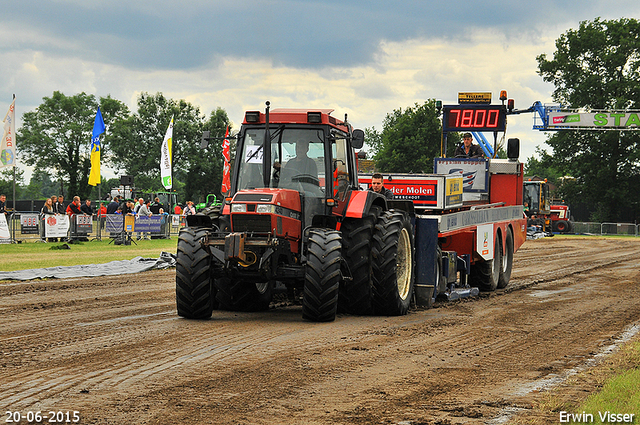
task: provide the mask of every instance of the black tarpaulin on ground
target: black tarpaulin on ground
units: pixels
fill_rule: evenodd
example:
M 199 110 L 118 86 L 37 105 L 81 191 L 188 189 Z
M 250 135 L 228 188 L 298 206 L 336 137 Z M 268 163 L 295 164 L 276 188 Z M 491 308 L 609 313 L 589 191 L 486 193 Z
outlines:
M 62 278 L 89 277 L 113 275 L 132 274 L 144 271 L 174 267 L 176 262 L 174 255 L 163 251 L 158 259 L 137 257 L 130 260 L 113 261 L 108 263 L 58 267 L 54 267 L 6 272 L 0 272 L 0 280 L 28 280 L 46 278 Z

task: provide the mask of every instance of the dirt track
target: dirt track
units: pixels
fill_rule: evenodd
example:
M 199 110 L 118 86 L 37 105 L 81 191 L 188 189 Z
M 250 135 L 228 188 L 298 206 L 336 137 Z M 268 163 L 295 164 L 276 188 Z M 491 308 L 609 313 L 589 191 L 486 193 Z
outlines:
M 302 321 L 300 306 L 277 307 L 265 313 L 239 313 L 215 311 L 210 321 L 188 321 L 175 314 L 175 270 L 149 272 L 134 276 L 26 282 L 0 282 L 0 396 L 2 412 L 78 411 L 83 424 L 415 424 L 502 423 L 510 412 L 526 409 L 554 377 L 585 364 L 632 325 L 640 325 L 640 239 L 611 240 L 551 238 L 527 242 L 516 255 L 511 284 L 507 289 L 469 301 L 438 304 L 431 310 L 413 310 L 404 317 L 375 317 L 339 316 L 334 323 L 316 324 Z

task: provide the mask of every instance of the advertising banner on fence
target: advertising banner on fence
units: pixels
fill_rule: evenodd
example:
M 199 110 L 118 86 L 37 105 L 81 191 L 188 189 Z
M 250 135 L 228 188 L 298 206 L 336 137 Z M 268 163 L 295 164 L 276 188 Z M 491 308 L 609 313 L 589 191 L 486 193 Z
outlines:
M 132 232 L 134 231 L 138 232 L 161 233 L 161 225 L 164 217 L 163 215 L 141 216 L 129 216 L 123 217 L 122 215 L 114 214 L 110 214 L 106 216 L 106 231 L 110 233 Z
M 30 214 L 20 213 L 21 233 L 24 234 L 38 234 L 38 228 L 39 214 Z
M 163 216 L 161 215 L 154 215 L 150 216 L 137 216 L 135 223 L 135 231 L 140 232 L 160 233 Z
M 6 215 L 2 213 L 0 213 L 0 243 L 5 243 L 10 241 L 10 234 L 7 221 L 6 219 Z
M 44 221 L 45 229 L 45 237 L 49 238 L 50 237 L 55 238 L 66 237 L 68 233 L 70 223 L 68 215 L 58 214 L 52 215 L 47 215 Z

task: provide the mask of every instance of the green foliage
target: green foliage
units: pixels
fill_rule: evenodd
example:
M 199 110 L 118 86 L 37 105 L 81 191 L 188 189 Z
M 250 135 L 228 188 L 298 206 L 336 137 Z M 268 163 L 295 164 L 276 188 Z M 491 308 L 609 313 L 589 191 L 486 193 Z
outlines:
M 220 190 L 221 190 L 223 166 L 222 145 L 226 128 L 229 124 L 229 120 L 225 110 L 218 108 L 210 114 L 210 118 L 204 125 L 203 129 L 210 131 L 210 136 L 216 138 L 211 140 L 206 148 L 202 149 L 199 145 L 200 139 L 198 138 L 196 143 L 190 144 L 185 151 L 189 171 L 185 177 L 185 184 L 184 193 L 187 198 L 196 202 L 205 202 L 207 194 L 212 193 L 221 198 Z
M 53 170 L 57 177 L 67 182 L 67 196 L 71 197 L 76 195 L 86 198 L 92 189 L 87 185 L 90 168 L 90 144 L 95 115 L 99 103 L 94 96 L 83 93 L 72 96 L 65 96 L 62 92 L 55 91 L 52 96 L 43 98 L 43 103 L 33 111 L 26 112 L 22 117 L 23 125 L 17 132 L 17 137 L 20 142 L 20 153 L 25 163 L 40 169 Z M 100 100 L 103 118 L 108 129 L 115 118 L 127 111 L 123 103 L 108 97 Z
M 638 109 L 640 105 L 640 23 L 634 19 L 623 18 L 619 20 L 582 22 L 578 30 L 569 30 L 556 41 L 557 50 L 550 61 L 544 54 L 538 56 L 539 73 L 545 81 L 553 83 L 555 87 L 553 94 L 555 100 L 572 108 L 603 109 Z M 548 165 L 562 174 L 574 176 L 579 190 L 570 191 L 572 199 L 567 196 L 569 202 L 582 202 L 592 207 L 591 219 L 597 221 L 632 221 L 640 218 L 640 209 L 636 194 L 640 178 L 640 136 L 637 132 L 567 130 L 553 134 L 546 143 L 554 150 L 549 156 Z
M 373 128 L 368 130 L 367 141 L 375 150 L 376 168 L 382 172 L 415 173 L 431 173 L 433 169 L 433 159 L 441 155 L 441 124 L 434 99 L 430 99 L 421 105 L 417 104 L 404 110 L 398 109 L 387 115 L 383 123 L 383 131 L 378 135 Z M 448 139 L 447 153 L 452 155 L 455 144 L 459 139 L 455 133 Z
M 164 190 L 160 178 L 160 146 L 173 115 L 174 121 L 172 144 L 173 164 L 173 189 L 182 194 L 180 201 L 204 199 L 207 193 L 220 191 L 222 162 L 221 151 L 221 143 L 212 142 L 206 150 L 199 148 L 203 130 L 209 129 L 212 135 L 224 136 L 224 129 L 229 121 L 225 111 L 219 108 L 212 113 L 208 121 L 197 107 L 183 100 L 175 100 L 167 98 L 160 92 L 153 95 L 142 93 L 138 99 L 136 113 L 115 122 L 111 134 L 107 137 L 112 153 L 111 162 L 115 167 L 126 170 L 127 174 L 135 176 L 135 186 L 139 189 L 147 191 Z
M 13 199 L 14 175 L 14 167 L 1 169 L 0 172 L 0 194 L 4 194 L 7 196 L 7 200 Z M 19 199 L 21 198 L 22 187 L 24 184 L 24 171 L 19 168 L 20 167 L 15 167 L 15 180 L 16 198 Z
M 636 342 L 625 345 L 621 354 L 615 354 L 619 363 L 609 368 L 615 372 L 615 375 L 606 381 L 601 390 L 589 396 L 576 411 L 580 412 L 584 411 L 593 414 L 594 418 L 594 423 L 602 423 L 599 412 L 604 415 L 606 411 L 616 414 L 634 414 L 634 419 L 633 423 L 638 423 L 640 408 L 640 369 L 637 368 L 638 360 L 640 360 L 640 343 Z

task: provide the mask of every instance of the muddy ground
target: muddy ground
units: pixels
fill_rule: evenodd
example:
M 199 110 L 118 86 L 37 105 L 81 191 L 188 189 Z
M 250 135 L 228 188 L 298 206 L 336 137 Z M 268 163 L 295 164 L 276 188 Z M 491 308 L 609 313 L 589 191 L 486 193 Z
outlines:
M 25 282 L 0 282 L 0 401 L 5 422 L 19 412 L 25 417 L 31 412 L 78 412 L 81 424 L 498 424 L 513 421 L 566 376 L 587 366 L 618 339 L 631 337 L 640 323 L 640 239 L 561 239 L 557 237 L 526 242 L 516 254 L 511 284 L 504 290 L 459 302 L 439 302 L 430 310 L 413 310 L 404 317 L 364 317 L 340 315 L 334 323 L 319 324 L 302 321 L 300 306 L 277 306 L 262 314 L 215 311 L 210 321 L 191 321 L 177 317 L 175 310 L 175 270 L 146 272 L 139 275 Z M 581 388 L 585 395 L 595 389 Z

